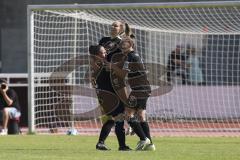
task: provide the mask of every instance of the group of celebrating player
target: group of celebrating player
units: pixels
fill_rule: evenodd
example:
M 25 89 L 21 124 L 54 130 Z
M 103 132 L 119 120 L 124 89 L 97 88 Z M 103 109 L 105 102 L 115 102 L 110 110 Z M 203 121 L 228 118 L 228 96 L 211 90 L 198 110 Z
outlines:
M 96 149 L 101 150 L 110 150 L 104 143 L 111 130 L 112 127 L 115 126 L 115 131 L 118 141 L 120 151 L 128 151 L 133 149 L 126 145 L 125 136 L 124 121 L 127 121 L 129 125 L 140 139 L 135 150 L 156 150 L 151 138 L 149 127 L 146 117 L 146 104 L 151 92 L 151 88 L 146 74 L 146 70 L 141 58 L 134 50 L 134 43 L 135 37 L 132 33 L 128 24 L 121 21 L 116 21 L 112 23 L 111 28 L 110 37 L 104 37 L 100 40 L 98 45 L 93 45 L 89 47 L 89 51 L 91 58 L 91 71 L 92 75 L 91 78 L 93 86 L 96 88 L 97 97 L 104 116 L 103 125 L 100 133 L 99 140 L 96 146 Z M 127 92 L 127 88 L 131 88 L 130 93 Z

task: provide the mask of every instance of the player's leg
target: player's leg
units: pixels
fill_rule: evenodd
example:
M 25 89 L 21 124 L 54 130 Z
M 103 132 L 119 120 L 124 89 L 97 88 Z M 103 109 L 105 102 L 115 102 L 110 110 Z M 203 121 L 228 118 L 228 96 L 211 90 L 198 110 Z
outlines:
M 152 140 L 151 139 L 149 126 L 147 120 L 146 113 L 146 109 L 148 97 L 146 96 L 147 97 L 142 97 L 138 99 L 138 108 L 136 114 L 136 115 L 138 118 L 140 122 L 140 124 L 145 134 L 149 139 L 151 142 L 152 144 Z
M 141 140 L 145 140 L 146 137 L 142 129 L 138 120 L 139 119 L 136 119 L 135 115 L 134 117 L 135 110 L 130 108 L 126 107 L 125 112 L 125 118 L 130 126 L 131 128 L 132 126 L 132 128 L 140 139 Z
M 125 131 L 124 124 L 124 115 L 125 114 L 122 113 L 118 114 L 118 115 L 114 117 L 115 123 L 115 133 L 117 137 L 119 145 L 119 151 L 128 151 L 132 149 L 130 147 L 126 145 Z
M 150 144 L 150 141 L 146 136 L 138 120 L 134 115 L 135 111 L 134 109 L 128 108 L 126 106 L 125 111 L 125 118 L 128 122 L 128 123 L 133 129 L 136 134 L 140 139 L 140 140 L 137 145 L 136 150 L 141 150 L 148 144 Z
M 145 134 L 150 140 L 152 142 L 150 134 L 150 131 L 148 123 L 146 120 L 146 116 L 145 113 L 146 115 L 146 110 L 141 109 L 136 113 L 138 113 L 138 117 L 139 117 L 140 124 L 142 127 Z
M 128 99 L 127 92 L 128 94 L 126 87 L 122 87 L 122 88 L 118 86 L 117 87 L 118 88 L 115 88 L 116 93 L 120 100 L 121 100 L 120 102 L 120 104 L 121 102 L 124 107 L 126 103 L 127 104 Z M 132 128 L 130 126 L 129 124 L 129 127 L 127 131 L 126 133 L 125 131 L 126 135 L 131 134 L 135 133 L 134 132 Z M 117 86 L 113 86 L 115 87 Z
M 139 117 L 140 125 L 141 125 L 144 132 L 146 136 L 147 136 L 151 143 L 147 145 L 144 149 L 145 150 L 155 150 L 155 146 L 152 141 L 152 138 L 151 138 L 149 125 L 147 121 L 146 114 L 146 109 L 139 109 L 137 113 L 138 117 Z
M 117 137 L 119 145 L 119 150 L 124 151 L 132 150 L 127 146 L 126 145 L 125 141 L 126 141 L 125 135 L 124 120 L 124 105 L 120 100 L 120 103 L 115 107 L 114 108 L 110 113 L 107 114 L 112 115 L 113 119 L 115 122 L 115 133 Z
M 111 116 L 104 115 L 103 117 L 102 115 L 102 121 L 103 125 L 101 129 L 99 138 L 98 142 L 96 146 L 96 149 L 101 150 L 111 150 L 105 145 L 105 141 L 111 131 L 111 130 L 114 125 L 114 121 Z
M 105 141 L 107 137 L 111 131 L 112 128 L 115 124 L 114 120 L 113 120 L 111 115 L 113 115 L 109 113 L 113 110 L 114 106 L 119 103 L 119 99 L 117 97 L 113 92 L 104 90 L 97 90 L 97 92 L 98 100 L 101 106 L 103 115 L 102 118 L 103 126 L 102 126 L 99 138 L 99 140 L 96 146 L 96 149 L 101 150 L 111 150 L 105 145 Z

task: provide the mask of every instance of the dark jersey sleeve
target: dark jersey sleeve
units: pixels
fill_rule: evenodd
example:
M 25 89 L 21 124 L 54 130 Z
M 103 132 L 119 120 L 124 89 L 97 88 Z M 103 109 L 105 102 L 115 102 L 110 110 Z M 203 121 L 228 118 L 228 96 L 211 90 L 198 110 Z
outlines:
M 99 45 L 104 46 L 104 48 L 106 44 L 110 41 L 111 41 L 111 38 L 109 37 L 104 37 L 99 41 Z

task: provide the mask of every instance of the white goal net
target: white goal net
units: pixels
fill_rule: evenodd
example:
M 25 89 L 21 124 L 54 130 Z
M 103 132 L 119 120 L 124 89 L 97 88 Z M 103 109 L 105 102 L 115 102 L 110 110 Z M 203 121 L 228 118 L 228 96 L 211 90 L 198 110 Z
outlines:
M 149 99 L 147 106 L 147 113 L 152 133 L 158 135 L 200 135 L 204 136 L 219 135 L 239 135 L 240 131 L 240 2 L 220 2 L 218 3 L 171 3 L 167 4 L 155 3 L 151 4 L 85 5 L 59 5 L 29 6 L 28 18 L 29 28 L 29 67 L 30 83 L 29 98 L 30 130 L 40 133 L 47 133 L 51 131 L 65 132 L 69 128 L 76 128 L 79 132 L 89 134 L 98 132 L 101 126 L 100 115 L 95 91 L 90 82 L 90 67 L 88 55 L 88 47 L 93 44 L 97 44 L 102 37 L 108 36 L 112 22 L 118 20 L 123 20 L 131 26 L 136 37 L 136 52 L 140 54 L 146 64 L 148 71 L 148 76 L 152 89 L 152 95 Z

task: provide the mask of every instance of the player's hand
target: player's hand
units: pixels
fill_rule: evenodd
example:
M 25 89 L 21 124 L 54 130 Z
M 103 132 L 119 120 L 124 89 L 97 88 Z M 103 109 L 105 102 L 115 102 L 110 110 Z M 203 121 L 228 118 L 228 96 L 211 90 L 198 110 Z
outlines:
M 5 83 L 4 85 L 6 86 L 3 90 L 1 86 L 0 87 L 0 92 L 1 94 L 5 94 L 8 89 L 8 87 Z

